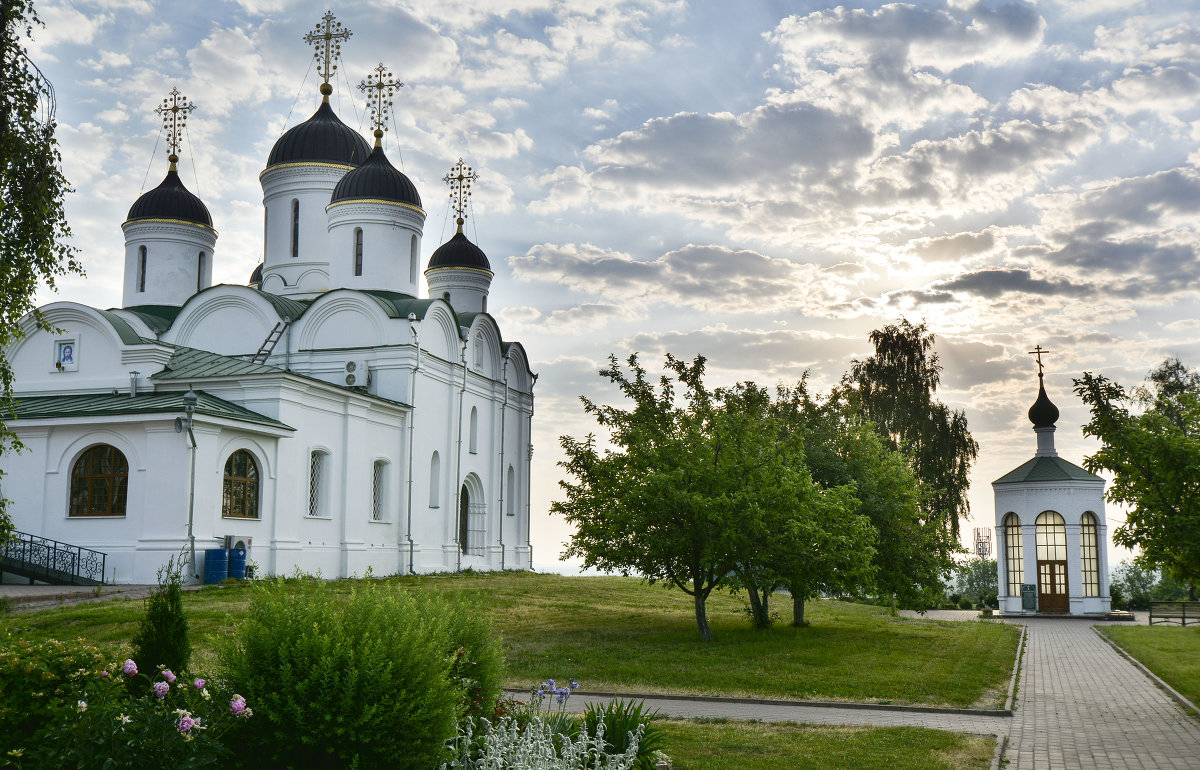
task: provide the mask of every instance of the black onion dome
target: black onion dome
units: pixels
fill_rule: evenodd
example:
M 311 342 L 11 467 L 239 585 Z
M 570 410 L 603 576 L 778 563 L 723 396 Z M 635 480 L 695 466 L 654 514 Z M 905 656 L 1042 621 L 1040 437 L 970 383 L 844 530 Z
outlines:
M 480 269 L 490 271 L 490 264 L 483 250 L 468 240 L 469 239 L 460 231 L 447 242 L 435 250 L 429 261 L 428 269 L 452 267 L 464 267 Z
M 127 221 L 154 219 L 172 219 L 196 223 L 212 228 L 212 221 L 209 211 L 198 197 L 186 189 L 176 170 L 171 169 L 160 185 L 140 196 L 135 202 L 128 213 Z
M 265 263 L 259 263 L 252 273 L 248 283 L 251 286 L 256 286 L 262 284 L 263 274 Z
M 1046 394 L 1042 380 L 1039 375 L 1039 391 L 1038 398 L 1028 411 L 1028 417 L 1033 424 L 1035 428 L 1046 427 L 1053 427 L 1059 417 L 1059 410 L 1050 400 Z
M 364 163 L 357 168 L 345 174 L 337 183 L 331 197 L 331 203 L 362 199 L 379 200 L 408 204 L 420 208 L 422 204 L 416 188 L 406 175 L 394 167 L 388 160 L 381 147 L 376 147 Z
M 267 164 L 268 168 L 281 164 L 309 162 L 357 166 L 371 154 L 371 146 L 359 133 L 342 122 L 334 112 L 328 102 L 323 102 L 314 115 L 307 120 L 284 133 L 272 148 Z

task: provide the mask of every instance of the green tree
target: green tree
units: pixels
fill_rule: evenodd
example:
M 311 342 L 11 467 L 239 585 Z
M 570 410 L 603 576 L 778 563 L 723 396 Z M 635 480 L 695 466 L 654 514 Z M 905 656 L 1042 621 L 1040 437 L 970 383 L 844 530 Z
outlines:
M 758 526 L 748 552 L 736 568 L 730 586 L 748 591 L 752 621 L 756 627 L 765 628 L 772 624 L 768 599 L 774 591 L 786 588 L 793 598 L 793 624 L 804 625 L 804 601 L 823 592 L 853 590 L 870 583 L 876 535 L 870 520 L 859 511 L 860 505 L 852 485 L 823 487 L 815 483 L 806 466 L 806 446 L 813 437 L 805 432 L 803 424 L 789 421 L 783 404 L 772 402 L 767 390 L 745 382 L 734 388 L 718 390 L 722 407 L 720 418 L 733 422 L 742 422 L 763 433 L 751 441 L 740 441 L 740 450 L 764 454 L 761 448 L 774 446 L 773 462 L 759 462 L 754 469 L 762 475 L 752 483 L 762 491 L 756 496 L 765 504 L 753 518 Z M 779 395 L 786 398 L 790 391 L 781 387 Z
M 881 436 L 906 457 L 922 488 L 921 505 L 926 521 L 946 528 L 956 541 L 959 533 L 959 518 L 968 514 L 968 472 L 978 453 L 978 445 L 968 431 L 966 418 L 962 410 L 952 410 L 933 397 L 940 383 L 941 364 L 932 349 L 935 339 L 924 324 L 914 325 L 902 318 L 899 323 L 870 333 L 874 354 L 862 360 L 854 360 L 843 382 L 842 395 L 875 426 Z
M 996 560 L 979 557 L 975 557 L 957 566 L 956 585 L 956 591 L 976 604 L 992 607 L 998 598 L 998 573 Z
M 1147 610 L 1151 597 L 1159 581 L 1159 576 L 1156 570 L 1134 560 L 1121 562 L 1113 571 L 1110 586 L 1115 601 L 1118 594 L 1122 597 L 1127 609 Z
M 706 598 L 734 575 L 760 591 L 775 584 L 773 558 L 783 544 L 825 537 L 820 522 L 854 520 L 847 491 L 828 497 L 814 485 L 804 465 L 802 435 L 789 436 L 769 414 L 769 397 L 751 383 L 711 392 L 703 385 L 705 358 L 697 357 L 691 364 L 667 355 L 668 373 L 655 388 L 635 355 L 628 358 L 628 374 L 612 356 L 609 367 L 601 371 L 634 405 L 629 409 L 597 404 L 583 397 L 584 408 L 608 431 L 611 448 L 601 451 L 593 434 L 580 441 L 565 435 L 560 440 L 568 458 L 561 463 L 571 478 L 560 481 L 566 499 L 551 506 L 576 527 L 565 555 L 582 557 L 586 566 L 629 574 L 634 571 L 653 582 L 666 582 L 693 596 L 700 638 L 709 642 L 713 635 L 706 616 Z
M 803 378 L 795 387 L 779 389 L 775 408 L 788 424 L 805 435 L 805 460 L 815 482 L 825 489 L 850 486 L 859 505 L 855 511 L 869 520 L 874 533 L 874 547 L 870 553 L 870 579 L 856 575 L 857 585 L 842 584 L 829 590 L 863 590 L 889 599 L 902 608 L 924 610 L 941 596 L 944 576 L 953 568 L 952 556 L 958 549 L 957 542 L 947 528 L 925 525 L 919 503 L 919 483 L 902 455 L 886 445 L 875 429 L 846 399 L 831 397 L 823 401 L 811 397 Z M 793 623 L 803 624 L 803 592 L 793 592 Z
M 1118 383 L 1088 372 L 1075 381 L 1075 392 L 1091 409 L 1091 421 L 1084 426 L 1084 433 L 1101 440 L 1103 448 L 1084 460 L 1085 468 L 1094 473 L 1108 471 L 1113 478 L 1106 495 L 1109 500 L 1129 507 L 1126 522 L 1113 531 L 1114 542 L 1128 548 L 1140 548 L 1140 562 L 1149 567 L 1158 567 L 1175 579 L 1190 584 L 1190 596 L 1195 597 L 1195 584 L 1200 581 L 1200 497 L 1197 493 L 1197 481 L 1200 477 L 1200 379 L 1175 359 L 1168 359 L 1149 375 L 1149 384 L 1129 393 Z M 1131 410 L 1136 406 L 1143 408 L 1139 414 Z
M 0 450 L 22 446 L 4 420 L 13 413 L 13 371 L 2 351 L 21 336 L 20 319 L 33 310 L 35 321 L 44 329 L 49 327 L 33 306 L 33 296 L 41 281 L 53 290 L 57 276 L 83 272 L 76 259 L 76 249 L 67 243 L 70 235 L 62 203 L 70 189 L 60 169 L 61 159 L 55 138 L 54 95 L 51 85 L 29 58 L 24 43 L 39 22 L 31 0 L 8 0 L 0 5 L 3 23 L 0 39 L 0 158 L 4 162 L 0 174 Z M 13 527 L 0 494 L 0 543 L 9 535 Z

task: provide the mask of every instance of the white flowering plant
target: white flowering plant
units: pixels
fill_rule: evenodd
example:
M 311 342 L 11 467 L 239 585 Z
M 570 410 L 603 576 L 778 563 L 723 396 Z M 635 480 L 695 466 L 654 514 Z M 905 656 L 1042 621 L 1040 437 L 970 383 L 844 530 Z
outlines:
M 609 753 L 606 747 L 602 722 L 594 736 L 582 731 L 575 737 L 559 733 L 539 716 L 535 716 L 523 727 L 515 718 L 503 717 L 495 723 L 482 719 L 463 721 L 455 748 L 456 756 L 451 762 L 441 765 L 440 770 L 633 770 L 638 757 L 638 743 L 642 734 L 642 727 L 637 729 L 624 753 Z

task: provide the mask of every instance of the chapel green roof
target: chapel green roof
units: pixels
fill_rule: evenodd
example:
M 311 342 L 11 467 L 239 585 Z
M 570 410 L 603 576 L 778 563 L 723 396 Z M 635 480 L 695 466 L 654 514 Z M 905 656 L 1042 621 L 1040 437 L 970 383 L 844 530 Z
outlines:
M 184 391 L 166 393 L 145 393 L 132 397 L 127 394 L 77 394 L 18 398 L 15 409 L 16 419 L 77 418 L 166 413 L 184 414 Z M 295 429 L 279 421 L 202 391 L 197 391 L 198 399 L 195 410 L 197 414 L 252 423 L 290 430 Z
M 1032 482 L 1083 481 L 1104 481 L 1101 477 L 1095 475 L 1076 465 L 1056 456 L 1036 456 L 993 482 L 993 485 Z
M 167 305 L 138 305 L 120 309 L 133 314 L 146 324 L 148 328 L 157 333 L 168 330 L 181 310 L 181 306 Z

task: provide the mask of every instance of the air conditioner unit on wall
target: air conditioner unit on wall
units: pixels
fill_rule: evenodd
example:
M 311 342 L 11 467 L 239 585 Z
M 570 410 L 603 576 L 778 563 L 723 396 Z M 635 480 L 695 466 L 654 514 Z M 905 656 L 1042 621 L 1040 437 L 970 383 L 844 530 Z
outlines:
M 225 535 L 223 538 L 223 548 L 228 549 L 245 549 L 248 553 L 252 545 L 252 537 L 241 535 Z
M 364 358 L 346 361 L 344 368 L 344 382 L 346 386 L 360 388 L 366 388 L 370 382 L 370 375 L 367 361 Z

